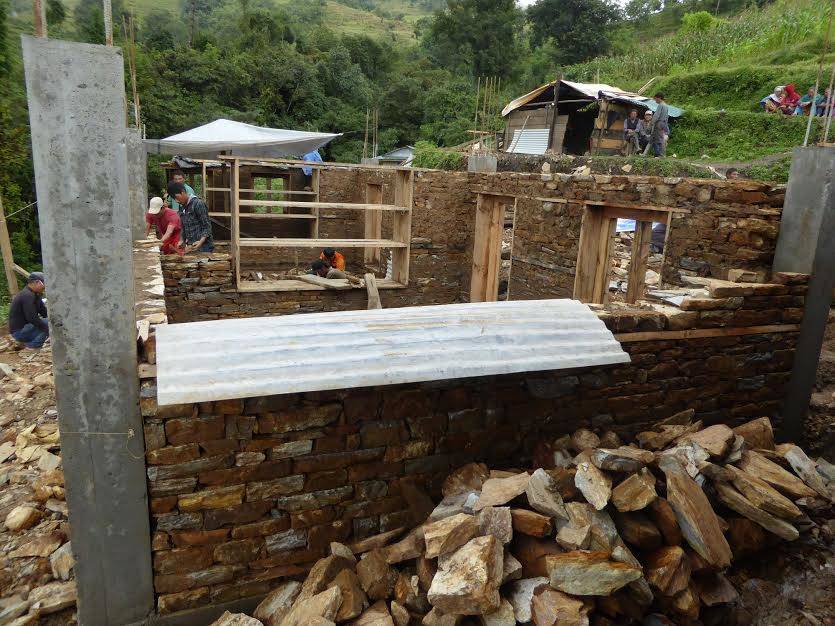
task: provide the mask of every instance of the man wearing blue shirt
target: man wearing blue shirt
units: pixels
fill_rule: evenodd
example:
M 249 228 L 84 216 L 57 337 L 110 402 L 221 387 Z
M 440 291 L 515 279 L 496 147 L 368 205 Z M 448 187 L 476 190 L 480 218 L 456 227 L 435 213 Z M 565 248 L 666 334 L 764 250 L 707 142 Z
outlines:
M 172 177 L 171 182 L 182 184 L 189 196 L 194 196 L 196 195 L 193 189 L 189 185 L 185 183 L 185 178 L 184 173 L 180 170 L 174 170 L 172 173 Z M 168 202 L 170 208 L 179 213 L 181 204 L 173 197 L 169 195 Z
M 324 161 L 318 151 L 319 150 L 313 150 L 302 157 L 303 161 L 312 163 L 313 162 L 320 163 Z M 302 166 L 302 171 L 305 177 L 305 188 L 310 189 L 312 182 L 312 177 L 313 167 L 305 165 L 306 166 Z

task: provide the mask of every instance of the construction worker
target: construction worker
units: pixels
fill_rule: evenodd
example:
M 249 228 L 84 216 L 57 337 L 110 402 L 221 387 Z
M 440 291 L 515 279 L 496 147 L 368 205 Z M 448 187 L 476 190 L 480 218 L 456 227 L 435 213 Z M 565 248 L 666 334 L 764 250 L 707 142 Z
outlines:
M 345 259 L 343 255 L 332 248 L 324 248 L 324 249 L 320 256 L 320 260 L 324 261 L 331 267 L 341 271 L 345 271 L 346 267 Z
M 204 252 L 210 252 L 214 250 L 211 225 L 208 214 L 208 208 L 203 200 L 187 190 L 182 183 L 171 182 L 168 186 L 168 196 L 176 199 L 180 206 L 179 214 L 182 228 L 181 235 L 182 248 L 184 253 L 195 251 Z
M 9 309 L 9 331 L 15 341 L 31 349 L 40 349 L 49 336 L 49 327 L 47 321 L 47 310 L 42 298 L 45 288 L 45 278 L 43 272 L 31 272 L 28 277 L 27 286 L 14 297 Z
M 184 173 L 180 169 L 172 171 L 172 175 L 171 182 L 182 184 L 190 195 L 195 195 L 193 188 L 186 183 Z M 169 193 L 169 206 L 175 211 L 180 212 L 180 204 L 173 196 L 172 198 Z
M 181 234 L 181 221 L 177 212 L 167 207 L 159 196 L 150 199 L 148 210 L 145 217 L 146 221 L 146 237 L 154 229 L 160 241 L 162 254 L 178 254 L 182 255 L 182 251 L 178 247 Z
M 347 279 L 347 274 L 343 271 L 330 266 L 326 261 L 320 259 L 315 261 L 311 265 L 311 273 L 322 278 L 333 279 Z

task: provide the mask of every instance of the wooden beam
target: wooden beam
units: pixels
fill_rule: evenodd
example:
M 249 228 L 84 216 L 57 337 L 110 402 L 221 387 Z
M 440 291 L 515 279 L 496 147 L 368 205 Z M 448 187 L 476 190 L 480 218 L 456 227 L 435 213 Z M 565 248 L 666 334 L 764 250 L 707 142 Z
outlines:
M 30 273 L 29 271 L 14 263 L 13 268 L 15 272 L 16 272 L 23 277 L 27 279 Z
M 246 219 L 297 219 L 316 220 L 318 216 L 310 214 L 290 214 L 284 213 L 280 214 L 272 213 L 250 213 L 244 212 L 239 214 L 239 218 Z M 230 218 L 232 214 L 223 212 L 209 212 L 209 216 L 214 217 L 223 217 Z
M 623 208 L 604 206 L 602 209 L 604 217 L 616 219 L 629 219 L 637 221 L 650 222 L 657 222 L 666 223 L 670 214 L 669 212 L 647 209 Z
M 2 254 L 5 275 L 7 282 L 9 295 L 13 297 L 19 292 L 19 288 L 15 271 L 15 267 L 11 245 L 2 200 L 0 196 L 0 250 Z
M 241 206 L 256 206 L 289 207 L 314 209 L 337 210 L 353 210 L 405 212 L 409 211 L 408 207 L 393 205 L 358 203 L 320 202 L 285 201 L 263 200 L 255 200 L 243 199 L 239 201 Z
M 722 337 L 758 334 L 764 334 L 794 332 L 798 332 L 801 327 L 797 323 L 787 325 L 768 325 L 744 327 L 727 327 L 670 331 L 658 331 L 627 333 L 618 333 L 613 336 L 621 343 L 662 340 L 681 339 L 693 339 L 711 337 Z
M 591 207 L 586 207 L 582 217 L 576 265 L 573 298 L 585 303 L 590 303 L 594 301 L 594 280 L 597 257 L 597 250 L 599 243 L 599 232 L 602 226 L 603 219 L 602 212 Z
M 236 289 L 240 289 L 241 281 L 240 254 L 240 197 L 239 193 L 240 181 L 240 176 L 239 163 L 235 160 L 232 164 L 232 168 L 230 184 L 231 213 L 230 234 L 230 246 L 232 254 L 234 281 Z
M 503 212 L 504 204 L 515 202 L 515 197 L 488 195 L 479 193 L 477 197 L 477 207 L 473 248 L 473 258 L 470 291 L 470 302 L 497 301 L 500 266 L 501 262 L 501 244 L 504 219 Z
M 311 275 L 298 275 L 295 279 L 302 282 L 319 286 L 325 289 L 336 290 L 348 290 L 352 289 L 351 283 L 343 279 L 337 280 L 324 278 L 319 276 L 310 274 Z
M 281 189 L 269 189 L 241 189 L 241 192 L 253 192 L 272 194 L 298 195 L 311 196 L 315 196 L 317 192 L 313 191 L 293 191 Z M 267 181 L 269 185 L 272 179 L 268 178 Z
M 320 171 L 318 169 L 312 170 L 311 177 L 311 183 L 312 187 L 311 191 L 314 195 L 314 204 L 321 204 L 320 199 Z M 320 223 L 319 219 L 320 215 L 320 207 L 316 206 L 311 209 L 311 213 L 315 216 L 316 220 L 311 226 L 310 233 L 312 238 L 319 238 L 319 230 Z
M 393 227 L 393 237 L 402 247 L 392 250 L 392 277 L 395 282 L 405 285 L 409 284 L 410 256 L 411 230 L 412 209 L 414 200 L 414 171 L 410 169 L 395 169 L 395 205 L 406 210 L 394 212 Z
M 325 291 L 325 287 L 308 283 L 299 280 L 287 279 L 282 280 L 275 280 L 259 281 L 243 280 L 239 289 L 240 292 L 273 292 L 296 291 Z M 407 286 L 391 280 L 383 279 L 376 280 L 378 290 L 399 289 L 403 289 Z M 332 278 L 331 282 L 336 283 L 338 282 L 349 286 L 352 288 L 358 288 L 358 285 L 352 285 L 348 280 L 340 279 L 338 281 Z
M 368 297 L 367 310 L 375 309 L 383 309 L 376 281 L 376 276 L 372 273 L 366 273 L 364 276 Z
M 382 218 L 383 212 L 378 210 L 373 210 L 364 212 L 364 237 L 370 239 L 378 239 L 382 238 Z M 383 184 L 367 183 L 365 191 L 366 204 L 377 204 L 382 205 L 383 193 Z M 364 264 L 369 265 L 376 265 L 381 262 L 380 248 L 366 248 L 364 252 Z
M 631 304 L 643 297 L 645 290 L 645 283 L 652 229 L 652 222 L 637 221 L 633 242 L 630 262 L 627 273 L 627 285 L 626 302 Z
M 691 210 L 683 207 L 668 207 L 653 205 L 643 205 L 604 201 L 585 200 L 581 202 L 586 206 L 599 207 L 607 207 L 629 209 L 647 210 L 658 211 L 669 213 L 691 213 Z
M 372 247 L 401 249 L 407 248 L 408 244 L 401 241 L 384 239 L 375 240 L 359 239 L 316 239 L 294 238 L 247 238 L 239 240 L 239 246 L 245 247 L 310 248 L 327 247 L 336 248 L 353 248 Z

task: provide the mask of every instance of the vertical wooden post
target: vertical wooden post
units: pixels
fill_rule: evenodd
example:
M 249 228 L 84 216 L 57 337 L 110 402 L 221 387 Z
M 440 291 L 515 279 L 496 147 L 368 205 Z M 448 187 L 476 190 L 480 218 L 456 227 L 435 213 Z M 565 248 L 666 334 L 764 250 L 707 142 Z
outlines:
M 393 219 L 393 239 L 406 245 L 402 248 L 397 248 L 392 251 L 392 264 L 393 280 L 404 286 L 408 285 L 409 275 L 411 231 L 411 225 L 414 189 L 413 190 L 414 172 L 410 169 L 397 169 L 395 173 L 395 205 L 408 209 L 404 211 L 395 211 Z
M 613 238 L 616 226 L 616 219 L 605 216 L 601 208 L 587 206 L 584 212 L 578 249 L 573 298 L 586 303 L 604 304 L 608 293 L 608 283 L 610 270 L 609 263 Z
M 317 168 L 313 168 L 312 171 L 312 181 L 311 179 L 312 190 L 315 194 L 313 197 L 315 202 L 320 202 L 320 170 Z M 315 215 L 315 220 L 311 220 L 311 238 L 319 238 L 319 208 L 311 209 L 312 214 Z
M 479 193 L 477 197 L 477 207 L 473 248 L 473 257 L 470 290 L 470 302 L 497 301 L 501 260 L 501 246 L 504 217 L 504 204 L 513 202 L 512 198 Z
M 14 261 L 2 200 L 0 196 L 0 248 L 2 255 L 5 274 L 8 286 L 9 295 L 13 297 L 19 292 L 18 284 L 14 269 Z
M 113 34 L 112 11 L 112 5 L 111 0 L 103 0 L 103 14 L 105 34 L 105 43 L 108 47 L 113 45 Z
M 36 37 L 43 38 L 47 37 L 46 3 L 46 0 L 33 0 L 34 28 Z
M 364 277 L 366 284 L 368 298 L 367 307 L 368 310 L 377 309 L 382 309 L 382 305 L 374 273 L 366 273 Z
M 644 295 L 646 273 L 650 242 L 652 233 L 652 222 L 637 221 L 627 276 L 627 284 L 626 303 L 634 303 Z
M 364 213 L 364 239 L 382 239 L 382 210 L 366 210 Z M 365 202 L 368 204 L 382 204 L 383 196 L 383 185 L 374 183 L 367 183 L 365 191 Z M 364 250 L 364 265 L 372 265 L 379 264 L 381 259 L 381 252 L 380 248 L 372 247 L 366 247 Z
M 202 194 L 203 198 L 207 205 L 208 211 L 214 211 L 212 203 L 209 198 L 210 194 L 207 190 L 209 186 L 207 182 L 207 171 L 206 164 L 205 160 L 201 160 L 201 174 Z
M 236 157 L 232 162 L 231 178 L 230 183 L 231 209 L 230 230 L 231 228 L 230 244 L 232 255 L 233 272 L 235 281 L 236 289 L 240 289 L 241 284 L 240 271 L 239 202 L 240 199 L 239 194 L 240 183 L 239 178 L 239 162 Z

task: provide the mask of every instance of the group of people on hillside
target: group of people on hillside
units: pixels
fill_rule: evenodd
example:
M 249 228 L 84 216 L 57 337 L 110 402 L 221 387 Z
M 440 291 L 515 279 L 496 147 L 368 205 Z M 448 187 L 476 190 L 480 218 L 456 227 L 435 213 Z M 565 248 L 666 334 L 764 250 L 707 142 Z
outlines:
M 823 94 L 818 94 L 815 86 L 810 86 L 804 96 L 800 95 L 793 84 L 776 86 L 774 91 L 761 100 L 760 104 L 765 112 L 799 116 L 804 115 L 820 116 L 833 115 L 832 109 L 835 104 L 829 88 L 825 88 Z
M 665 155 L 667 142 L 670 134 L 669 119 L 669 110 L 664 98 L 664 93 L 655 93 L 656 111 L 647 109 L 641 119 L 636 109 L 632 109 L 624 123 L 624 138 L 626 142 L 626 152 L 627 156 L 639 154 L 647 155 L 652 151 L 653 156 L 660 157 Z

